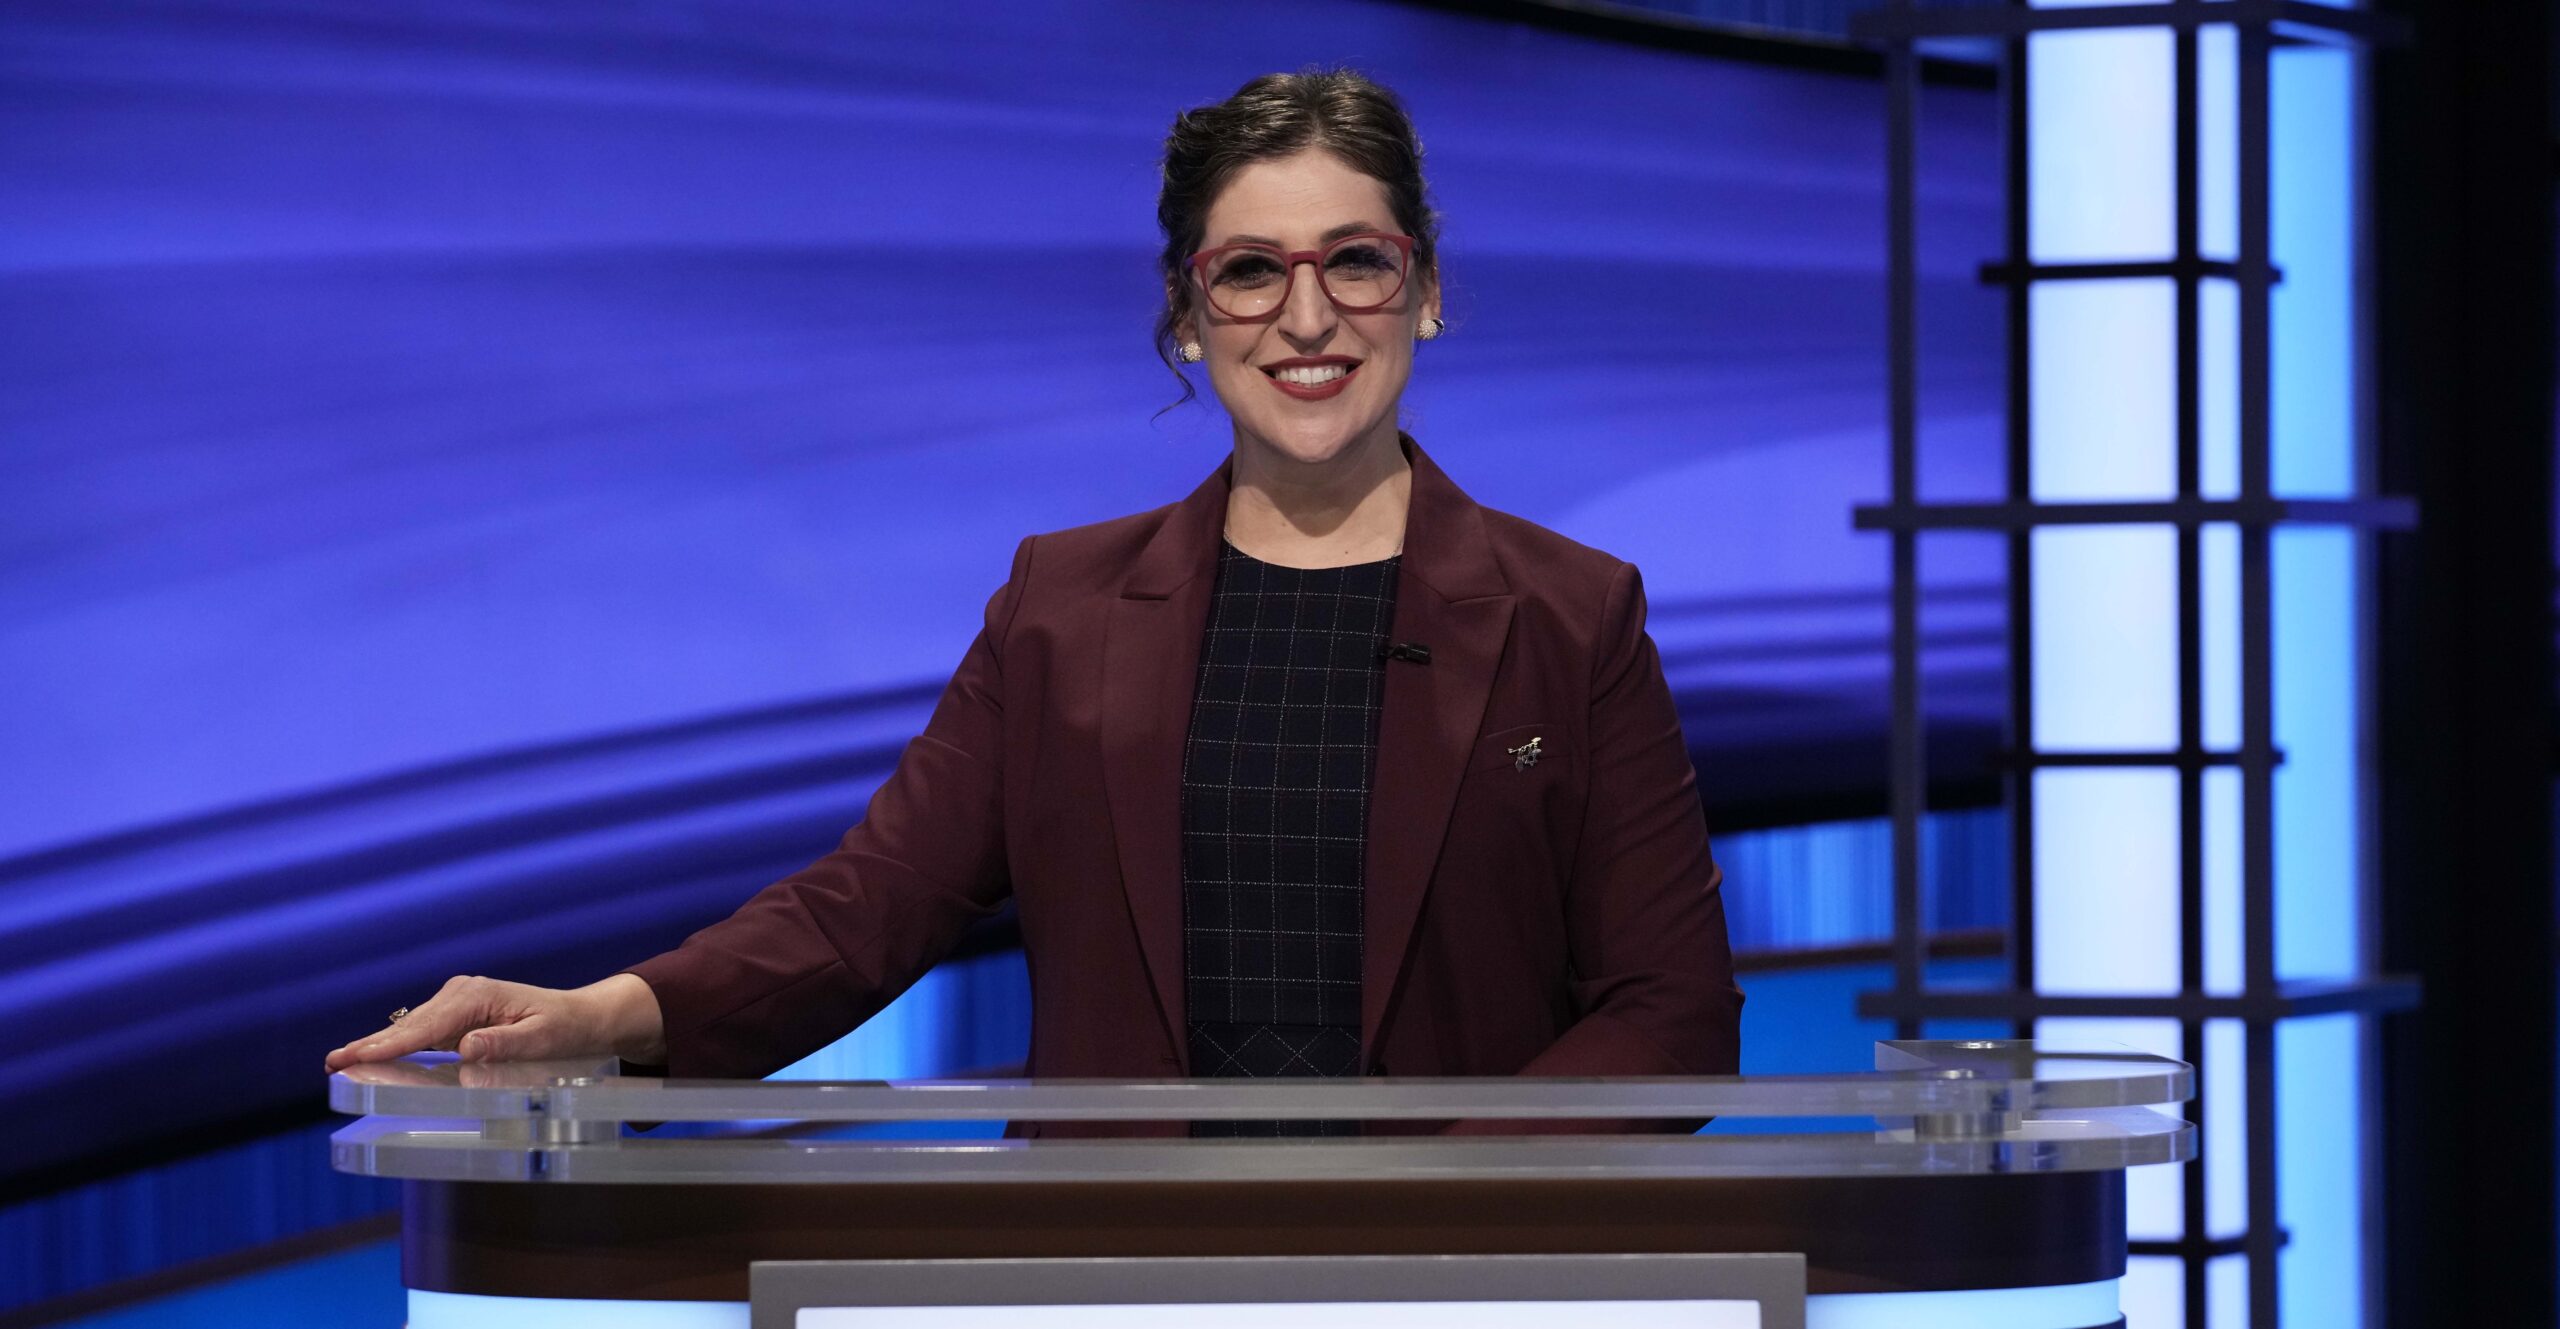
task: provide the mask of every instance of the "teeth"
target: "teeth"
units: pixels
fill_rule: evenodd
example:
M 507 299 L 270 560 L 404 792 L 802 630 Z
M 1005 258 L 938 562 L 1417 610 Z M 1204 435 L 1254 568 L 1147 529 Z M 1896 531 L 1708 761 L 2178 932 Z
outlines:
M 1300 366 L 1283 368 L 1272 372 L 1274 377 L 1293 384 L 1308 386 L 1320 385 L 1344 376 L 1351 367 L 1338 364 L 1310 367 Z

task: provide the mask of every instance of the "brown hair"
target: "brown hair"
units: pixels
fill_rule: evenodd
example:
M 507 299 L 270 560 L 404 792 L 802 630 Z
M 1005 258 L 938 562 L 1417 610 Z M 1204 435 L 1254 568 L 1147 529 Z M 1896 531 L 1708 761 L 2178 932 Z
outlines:
M 1173 296 L 1155 320 L 1156 352 L 1184 386 L 1176 405 L 1192 400 L 1197 392 L 1175 357 L 1179 328 L 1192 312 L 1198 294 L 1184 266 L 1202 244 L 1210 206 L 1237 172 L 1255 162 L 1285 157 L 1315 145 L 1383 184 L 1396 225 L 1414 238 L 1414 270 L 1435 275 L 1439 217 L 1430 205 L 1422 172 L 1422 147 L 1401 102 L 1391 91 L 1350 68 L 1309 66 L 1295 73 L 1273 73 L 1252 79 L 1222 102 L 1181 112 L 1165 140 L 1157 217 L 1164 236 L 1159 268 Z

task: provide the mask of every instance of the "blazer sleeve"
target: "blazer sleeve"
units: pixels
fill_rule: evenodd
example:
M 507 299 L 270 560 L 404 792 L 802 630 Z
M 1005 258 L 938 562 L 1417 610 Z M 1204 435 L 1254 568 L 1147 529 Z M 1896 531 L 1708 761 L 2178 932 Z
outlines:
M 922 734 L 907 745 L 894 769 L 832 852 L 757 893 L 729 916 L 695 933 L 676 948 L 626 969 L 650 985 L 663 1011 L 669 1075 L 688 1078 L 761 1078 L 819 1049 L 878 1012 L 948 953 L 972 923 L 993 913 L 1010 892 L 1002 819 L 1003 645 L 1029 575 L 1035 536 L 1018 546 L 1008 581 L 988 600 L 983 626 L 943 692 Z
M 1637 569 L 1622 562 L 1605 595 L 1590 691 L 1588 801 L 1565 904 L 1574 1024 L 1518 1073 L 1527 1076 L 1730 1075 L 1738 1070 L 1741 992 L 1735 983 L 1717 866 L 1712 859 L 1696 777 L 1656 648 L 1645 630 L 1646 606 Z M 1695 1129 L 1700 1121 L 1459 1122 L 1456 1133 Z

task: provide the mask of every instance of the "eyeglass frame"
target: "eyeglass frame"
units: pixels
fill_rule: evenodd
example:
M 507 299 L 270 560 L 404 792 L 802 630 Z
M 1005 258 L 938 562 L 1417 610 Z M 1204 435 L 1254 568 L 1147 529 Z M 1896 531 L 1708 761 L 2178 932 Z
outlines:
M 1417 242 L 1414 236 L 1374 230 L 1341 236 L 1319 249 L 1286 251 L 1275 245 L 1251 242 L 1220 246 L 1194 253 L 1184 262 L 1207 305 L 1221 316 L 1235 322 L 1254 323 L 1278 319 L 1293 293 L 1296 268 L 1303 262 L 1316 265 L 1318 289 L 1337 310 L 1346 313 L 1366 313 L 1382 309 L 1400 297 L 1411 284 L 1412 253 Z M 1209 289 L 1203 260 L 1235 250 L 1255 250 L 1279 257 L 1284 271 L 1284 289 L 1270 310 L 1256 315 L 1235 315 L 1221 307 Z M 1352 306 L 1338 298 L 1324 279 L 1324 257 L 1336 248 L 1356 241 L 1386 239 L 1398 247 L 1404 275 L 1396 291 L 1376 303 Z

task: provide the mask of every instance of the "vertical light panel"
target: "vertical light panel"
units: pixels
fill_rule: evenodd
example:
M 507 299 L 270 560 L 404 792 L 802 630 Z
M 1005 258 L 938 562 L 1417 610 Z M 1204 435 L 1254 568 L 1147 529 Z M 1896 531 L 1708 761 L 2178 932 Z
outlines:
M 2174 46 L 2167 31 L 2100 31 L 2038 34 L 2027 41 L 2029 254 L 2039 262 L 2160 258 L 2174 251 Z M 2039 530 L 2030 541 L 2033 744 L 2045 750 L 2167 749 L 2179 740 L 2175 538 L 2164 528 L 2099 528 Z M 2179 984 L 2178 779 L 2171 770 L 2040 770 L 2035 777 L 2035 983 L 2041 992 L 2164 992 Z M 2036 500 L 2158 500 L 2175 492 L 2175 292 L 2160 280 L 2046 283 L 2031 291 L 2029 316 L 2030 490 Z M 2175 1237 L 2180 1227 L 2181 1170 L 2151 1167 L 2128 1174 L 2128 1230 L 2138 1238 Z M 2128 1323 L 2176 1327 L 2184 1319 L 2175 1262 L 2141 1259 L 2131 1262 L 2121 1293 Z M 2111 1040 L 2176 1055 L 2177 1026 L 2166 1021 L 2040 1021 L 2039 1037 Z
M 2275 937 L 2280 978 L 2351 978 L 2365 971 L 2360 848 L 2365 750 L 2357 544 L 2346 532 L 2281 530 L 2272 540 L 2275 737 L 2285 759 L 2275 779 Z M 2284 274 L 2271 303 L 2272 484 L 2283 496 L 2338 496 L 2358 492 L 2357 65 L 2350 53 L 2306 45 L 2279 49 L 2272 72 L 2272 256 Z M 2035 37 L 2029 44 L 2030 220 L 2034 257 L 2049 261 L 2161 258 L 2172 253 L 2173 45 L 2165 32 L 2098 32 Z M 2037 776 L 2037 985 L 2047 992 L 2174 991 L 2177 985 L 2176 777 L 2164 772 L 2055 771 Z M 2036 743 L 2051 750 L 2162 749 L 2176 744 L 2174 553 L 2166 531 L 2043 531 L 2033 540 Z M 2052 283 L 2034 292 L 2030 338 L 2034 494 L 2039 499 L 2151 499 L 2174 487 L 2174 321 L 2166 284 Z M 2286 1026 L 2278 1036 L 2278 1202 L 2290 1240 L 2279 1262 L 2287 1325 L 2362 1323 L 2364 1044 L 2350 1016 Z M 2237 43 L 2231 29 L 2206 27 L 2198 33 L 2199 240 L 2207 257 L 2238 253 Z M 2211 498 L 2238 492 L 2238 298 L 2229 282 L 2208 282 L 2199 293 L 2200 488 Z M 2238 541 L 2228 527 L 2203 533 L 2200 570 L 2203 739 L 2226 751 L 2240 742 Z M 2203 807 L 2205 984 L 2210 992 L 2238 992 L 2242 978 L 2240 781 L 2228 770 L 2207 774 Z M 2227 1236 L 2244 1228 L 2245 1094 L 2237 1023 L 2209 1027 L 2205 1044 L 2207 1230 Z M 2138 1261 L 2124 1292 L 2133 1323 L 2180 1324 L 2176 1280 Z M 2225 1258 L 2208 1270 L 2210 1322 L 2238 1326 L 2245 1312 L 2246 1264 Z M 2104 1034 L 2174 1052 L 2174 1026 L 2046 1022 L 2053 1036 Z M 2147 1194 L 2137 1173 L 2131 1218 L 2136 1236 L 2175 1232 L 2174 1195 Z
M 2094 31 L 2035 35 L 2028 43 L 2029 243 L 2037 262 L 2156 256 L 2172 243 L 2171 42 L 2165 32 Z M 2174 542 L 2156 527 L 2039 530 L 2031 541 L 2034 744 L 2055 750 L 2166 747 L 2177 742 L 2177 698 Z M 2167 282 L 2141 281 L 2048 283 L 2030 293 L 2031 494 L 2038 500 L 2157 499 L 2175 487 L 2174 305 Z M 2145 771 L 2056 770 L 2037 774 L 2037 985 L 2045 991 L 2158 991 L 2177 982 L 2175 875 L 2176 811 L 2174 776 Z M 2129 924 L 2141 940 L 2126 945 L 2118 933 Z
M 2275 940 L 2279 978 L 2352 978 L 2365 973 L 2362 844 L 2366 736 L 2356 535 L 2343 529 L 2278 531 L 2272 545 L 2275 740 L 2286 759 L 2275 775 Z M 2360 57 L 2340 47 L 2278 47 L 2271 60 L 2271 247 L 2284 276 L 2272 304 L 2272 483 L 2284 495 L 2347 496 L 2360 488 L 2358 237 Z M 2277 1037 L 2278 1205 L 2291 1239 L 2279 1258 L 2283 1319 L 2287 1325 L 2356 1327 L 2364 1322 L 2367 1151 L 2364 1147 L 2365 1040 L 2354 1016 L 2287 1023 Z

